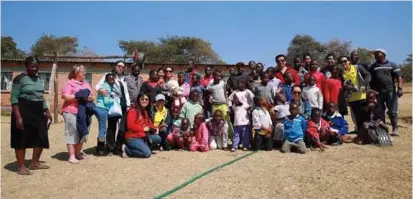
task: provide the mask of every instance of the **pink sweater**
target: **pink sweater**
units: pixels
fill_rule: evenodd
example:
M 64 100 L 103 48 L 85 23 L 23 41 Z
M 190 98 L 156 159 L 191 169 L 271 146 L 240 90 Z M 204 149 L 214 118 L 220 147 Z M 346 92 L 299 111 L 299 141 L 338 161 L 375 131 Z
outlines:
M 209 133 L 206 125 L 204 121 L 198 128 L 195 132 L 195 136 L 194 137 L 193 142 L 197 142 L 201 144 L 202 145 L 208 145 L 209 143 Z
M 65 95 L 73 95 L 77 92 L 82 89 L 89 89 L 91 93 L 90 96 L 92 96 L 92 92 L 91 87 L 87 82 L 83 81 L 79 81 L 72 79 L 68 81 L 62 89 L 62 96 Z M 78 112 L 78 104 L 77 100 L 72 100 L 68 101 L 64 101 L 62 108 L 62 112 L 77 114 Z

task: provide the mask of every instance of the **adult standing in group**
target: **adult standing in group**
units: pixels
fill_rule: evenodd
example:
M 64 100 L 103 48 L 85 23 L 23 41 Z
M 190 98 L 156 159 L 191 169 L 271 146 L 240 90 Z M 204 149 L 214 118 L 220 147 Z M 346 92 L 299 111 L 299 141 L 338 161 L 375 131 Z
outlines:
M 203 77 L 201 79 L 200 84 L 206 88 L 213 80 L 212 70 L 212 66 L 211 65 L 207 65 L 206 67 L 205 65 L 205 71 L 204 71 L 205 73 Z
M 286 56 L 282 54 L 280 54 L 275 57 L 276 64 L 277 64 L 276 68 L 275 77 L 281 81 L 283 83 L 285 83 L 284 75 L 286 72 L 290 72 L 292 75 L 294 84 L 297 85 L 301 84 L 300 83 L 300 80 L 298 76 L 296 71 L 291 67 L 287 66 L 286 61 Z
M 332 74 L 333 65 L 334 67 L 336 64 L 335 58 L 333 54 L 328 54 L 325 58 L 325 63 L 326 61 L 327 65 L 325 65 L 321 71 L 321 73 L 323 73 L 325 77 L 325 79 L 327 79 L 331 78 Z M 343 77 L 343 70 L 342 68 L 338 68 L 338 76 L 341 80 Z
M 260 74 L 263 72 L 264 72 L 264 65 L 260 62 L 258 63 L 257 63 L 255 68 L 256 68 L 257 73 Z
M 164 69 L 165 74 L 163 80 L 164 78 L 164 82 L 161 86 L 161 91 L 162 93 L 165 97 L 166 98 L 165 105 L 168 109 L 172 106 L 171 105 L 170 103 L 172 99 L 172 95 L 174 91 L 178 89 L 179 86 L 177 81 L 172 79 L 173 75 L 173 68 L 170 66 L 166 66 Z M 158 75 L 159 77 L 159 74 Z
M 164 67 L 162 67 L 157 70 L 158 82 L 160 85 L 163 85 L 165 81 L 164 79 L 165 77 L 165 71 Z
M 369 65 L 365 64 L 366 63 L 361 63 L 359 60 L 359 56 L 357 52 L 356 51 L 352 51 L 350 57 L 352 65 L 355 65 L 359 67 L 364 67 L 368 72 L 369 70 Z
M 185 76 L 185 82 L 189 84 L 190 85 L 192 85 L 192 80 L 193 76 L 195 76 L 197 74 L 196 67 L 194 60 L 190 59 L 188 62 L 187 71 L 186 69 Z
M 88 102 L 93 102 L 94 100 L 92 93 L 90 84 L 85 81 L 85 66 L 76 64 L 72 68 L 71 72 L 70 72 L 68 77 L 69 81 L 67 81 L 65 85 L 62 89 L 62 97 L 64 101 L 62 108 L 63 116 L 65 123 L 65 134 L 67 147 L 69 155 L 68 161 L 73 164 L 77 164 L 81 160 L 85 159 L 85 155 L 81 154 L 82 146 L 87 140 L 90 122 L 89 117 L 86 110 L 87 109 L 86 104 L 81 105 L 81 101 Z M 102 110 L 98 110 L 101 111 L 106 111 Z
M 125 82 L 127 83 L 127 87 L 130 98 L 129 97 L 131 105 L 136 103 L 136 99 L 138 95 L 140 92 L 143 82 L 144 82 L 142 76 L 141 78 L 140 73 L 141 67 L 137 64 L 133 64 L 131 67 L 131 74 L 127 75 L 125 78 Z
M 245 64 L 242 62 L 238 62 L 236 65 L 236 74 L 231 76 L 230 77 L 227 82 L 227 89 L 226 89 L 229 95 L 237 88 L 238 81 L 242 79 L 243 80 L 246 82 L 247 82 L 247 88 L 250 89 L 249 78 L 250 77 L 248 73 L 244 71 Z
M 36 56 L 31 56 L 26 58 L 24 64 L 26 68 L 26 73 L 23 73 L 14 78 L 11 93 L 12 114 L 11 119 L 11 148 L 15 149 L 18 169 L 16 174 L 25 175 L 30 175 L 31 173 L 25 166 L 24 162 L 25 158 L 25 153 L 27 148 L 33 148 L 33 155 L 31 163 L 30 170 L 47 169 L 50 167 L 40 163 L 40 157 L 44 148 L 49 149 L 48 130 L 48 119 L 51 123 L 52 118 L 43 96 L 44 92 L 44 85 L 38 75 L 40 62 Z
M 122 111 L 122 115 L 125 115 L 127 111 L 130 106 L 130 98 L 127 84 L 125 80 L 125 73 L 124 75 L 126 65 L 124 61 L 117 61 L 111 71 L 115 76 L 115 81 L 114 88 L 117 93 L 121 93 L 120 99 L 120 103 Z M 109 117 L 108 120 L 108 126 L 106 138 L 106 144 L 107 150 L 109 154 L 120 155 L 121 153 L 121 148 L 124 140 L 124 136 L 120 132 L 116 133 L 118 122 L 121 117 Z M 96 90 L 104 96 L 110 95 L 107 90 L 101 88 L 105 81 L 105 76 L 109 73 L 105 73 L 99 82 L 95 87 Z
M 298 56 L 294 58 L 294 68 L 297 72 L 298 77 L 299 77 L 300 82 L 302 89 L 305 85 L 304 80 L 305 75 L 308 73 L 308 70 L 305 69 L 304 64 L 302 64 L 301 60 L 302 59 Z
M 303 62 L 304 62 L 303 64 L 304 68 L 308 71 L 310 67 L 311 61 L 312 63 L 312 58 L 310 54 L 309 53 L 305 53 L 303 56 Z
M 340 65 L 343 69 L 343 84 L 344 92 L 351 94 L 349 95 L 345 94 L 346 99 L 350 106 L 352 114 L 353 121 L 355 125 L 356 130 L 363 125 L 362 118 L 359 117 L 363 115 L 362 108 L 363 104 L 366 98 L 366 90 L 368 90 L 371 77 L 368 71 L 367 71 L 362 67 L 358 67 L 350 63 L 349 57 L 345 56 L 341 56 L 338 60 Z
M 398 113 L 398 98 L 403 95 L 403 80 L 401 71 L 399 67 L 394 63 L 386 59 L 386 51 L 383 49 L 378 49 L 374 51 L 374 54 L 376 62 L 369 68 L 372 78 L 370 84 L 372 89 L 379 92 L 379 101 L 383 109 L 384 110 L 388 109 L 388 112 L 392 127 L 392 135 L 398 136 L 398 119 L 397 121 Z M 397 90 L 395 85 L 397 84 Z

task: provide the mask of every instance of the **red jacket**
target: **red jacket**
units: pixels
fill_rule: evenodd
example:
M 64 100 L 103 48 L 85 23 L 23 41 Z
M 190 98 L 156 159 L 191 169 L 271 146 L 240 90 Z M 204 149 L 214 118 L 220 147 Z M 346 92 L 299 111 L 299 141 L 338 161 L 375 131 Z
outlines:
M 342 87 L 342 85 L 341 80 L 337 79 L 330 78 L 326 80 L 325 81 L 324 88 L 323 90 L 324 100 L 326 104 L 332 102 L 334 102 L 337 106 L 339 99 L 339 94 Z
M 313 140 L 316 144 L 316 146 L 321 146 L 320 135 L 321 130 L 323 127 L 326 131 L 326 133 L 329 133 L 330 127 L 329 123 L 323 119 L 321 118 L 320 117 L 321 126 L 319 131 L 317 125 L 317 124 L 311 120 L 308 120 L 307 123 L 307 133 Z M 323 134 L 322 137 L 324 137 Z
M 135 108 L 131 108 L 128 113 L 127 118 L 127 130 L 125 134 L 125 139 L 134 138 L 142 138 L 146 136 L 146 134 L 143 129 L 147 126 L 152 127 L 150 128 L 155 128 L 150 118 L 148 113 L 145 111 L 145 117 L 142 117 L 142 115 L 137 115 L 137 112 Z
M 296 70 L 291 67 L 287 66 L 286 66 L 287 68 L 285 72 L 289 71 L 292 75 L 293 79 L 293 83 L 296 85 L 300 85 L 300 80 L 296 71 Z M 275 74 L 275 77 L 281 81 L 283 83 L 285 83 L 284 74 L 280 71 L 277 70 Z
M 323 73 L 317 71 L 311 72 L 312 71 L 308 72 L 304 77 L 304 81 L 305 80 L 307 84 L 307 81 L 310 76 L 314 76 L 315 78 L 315 83 L 317 87 L 321 90 L 323 90 L 324 80 L 325 82 L 325 77 Z

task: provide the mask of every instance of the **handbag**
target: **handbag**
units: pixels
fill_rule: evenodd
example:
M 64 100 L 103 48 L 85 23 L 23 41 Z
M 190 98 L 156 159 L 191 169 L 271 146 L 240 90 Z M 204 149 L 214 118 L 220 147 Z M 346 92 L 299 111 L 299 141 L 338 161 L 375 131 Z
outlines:
M 110 108 L 108 112 L 108 116 L 109 118 L 114 117 L 118 117 L 122 116 L 122 109 L 119 102 L 118 103 L 119 99 L 118 97 L 117 100 L 116 98 L 113 104 Z

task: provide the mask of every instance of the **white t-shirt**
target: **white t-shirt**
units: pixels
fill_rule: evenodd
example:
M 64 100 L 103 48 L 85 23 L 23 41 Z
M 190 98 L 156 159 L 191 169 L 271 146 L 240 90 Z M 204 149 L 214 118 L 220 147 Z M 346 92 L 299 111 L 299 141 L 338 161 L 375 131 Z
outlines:
M 289 108 L 289 104 L 287 103 L 283 104 L 280 104 L 275 106 L 273 109 L 276 114 L 276 118 L 278 119 L 283 118 L 289 115 L 290 115 Z

